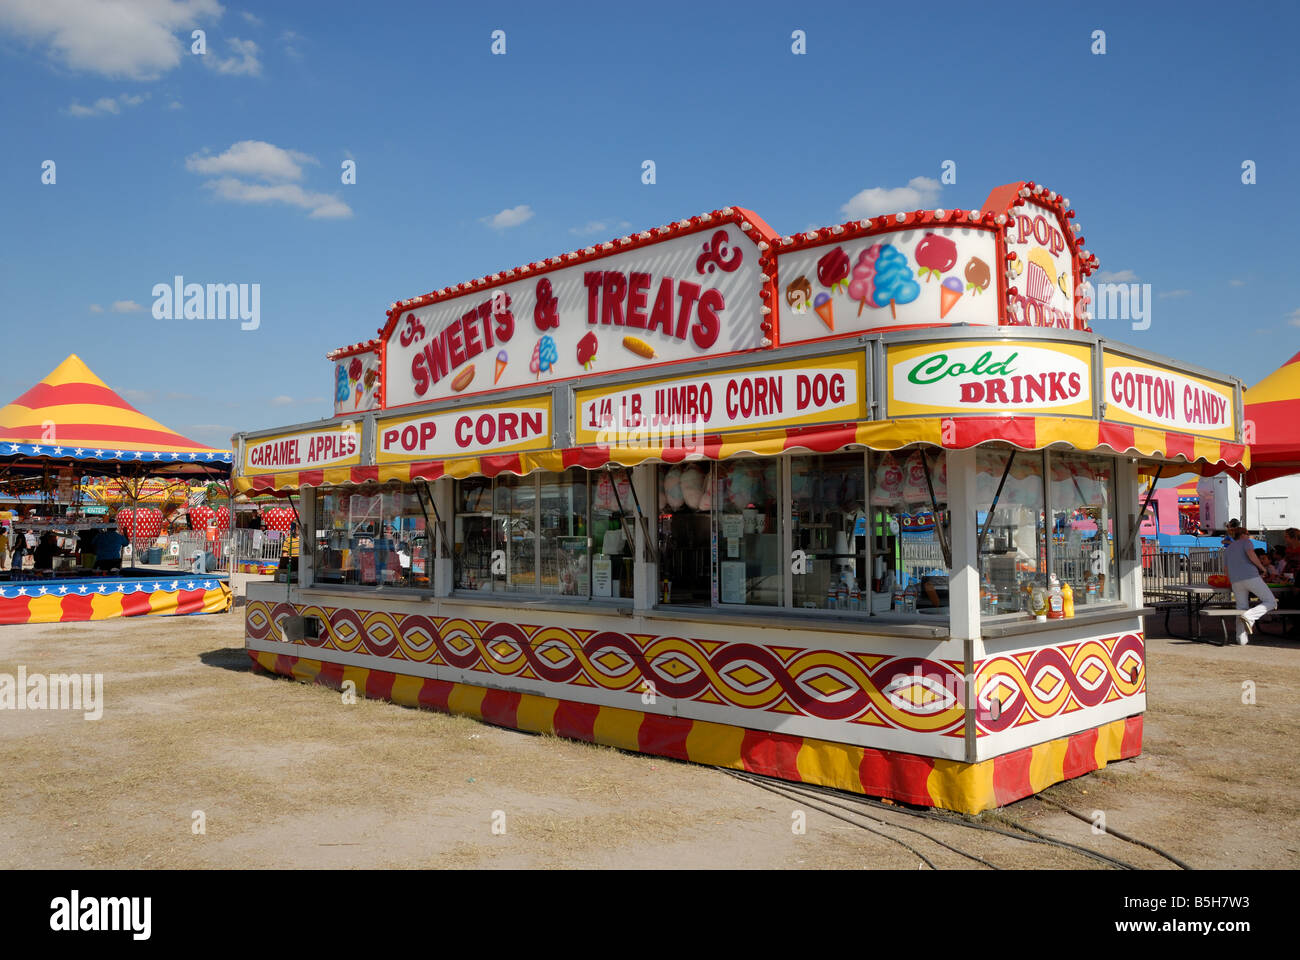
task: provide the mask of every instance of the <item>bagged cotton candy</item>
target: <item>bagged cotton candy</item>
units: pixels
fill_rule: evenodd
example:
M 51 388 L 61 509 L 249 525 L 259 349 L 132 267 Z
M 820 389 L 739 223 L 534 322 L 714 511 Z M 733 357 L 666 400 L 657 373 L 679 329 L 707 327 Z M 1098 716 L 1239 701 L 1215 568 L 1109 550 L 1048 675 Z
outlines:
M 682 469 L 680 480 L 681 495 L 686 506 L 693 510 L 699 510 L 700 502 L 706 483 L 706 477 L 701 467 L 696 464 L 692 464 Z
M 741 510 L 748 506 L 758 503 L 761 498 L 761 477 L 755 465 L 748 463 L 733 464 L 729 474 L 727 503 L 732 507 Z
M 903 481 L 903 471 L 891 453 L 886 453 L 880 459 L 873 478 L 873 484 L 871 492 L 872 503 L 891 504 L 901 500 Z
M 678 466 L 671 466 L 663 475 L 662 486 L 661 490 L 664 500 L 672 510 L 678 510 L 684 505 L 684 499 L 682 489 L 682 469 Z
M 911 505 L 929 503 L 929 492 L 925 476 L 925 468 L 920 451 L 914 451 L 906 460 L 903 467 L 904 477 L 902 495 L 905 502 Z

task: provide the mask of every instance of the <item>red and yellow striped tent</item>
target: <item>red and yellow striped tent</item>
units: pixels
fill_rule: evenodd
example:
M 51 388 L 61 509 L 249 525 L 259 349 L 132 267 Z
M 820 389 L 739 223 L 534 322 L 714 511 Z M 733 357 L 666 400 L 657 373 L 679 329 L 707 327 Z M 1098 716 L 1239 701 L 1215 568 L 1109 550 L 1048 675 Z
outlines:
M 62 466 L 72 465 L 80 474 L 116 475 L 126 473 L 160 476 L 229 475 L 231 451 L 206 446 L 183 436 L 141 413 L 97 377 L 77 355 L 73 354 L 30 389 L 0 410 L 0 460 L 16 473 L 48 470 L 53 460 Z
M 1251 466 L 1246 475 L 1247 484 L 1253 485 L 1277 477 L 1300 473 L 1300 353 L 1296 353 L 1281 367 L 1246 392 L 1244 415 L 1248 442 L 1251 452 Z

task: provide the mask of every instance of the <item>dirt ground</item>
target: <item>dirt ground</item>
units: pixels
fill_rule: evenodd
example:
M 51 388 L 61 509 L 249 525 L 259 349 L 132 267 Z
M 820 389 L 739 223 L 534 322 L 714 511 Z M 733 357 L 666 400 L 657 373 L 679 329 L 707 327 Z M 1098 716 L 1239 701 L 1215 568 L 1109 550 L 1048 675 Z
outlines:
M 817 811 L 825 803 L 786 799 L 713 769 L 498 728 L 475 721 L 365 700 L 347 706 L 337 691 L 254 673 L 242 648 L 241 610 L 226 615 L 0 627 L 0 673 L 103 673 L 105 709 L 98 722 L 67 711 L 0 711 L 0 867 L 79 868 L 132 867 L 896 868 L 917 869 L 921 859 L 896 843 Z M 1294 868 L 1300 864 L 1300 796 L 1295 731 L 1300 728 L 1300 642 L 1258 636 L 1248 647 L 1220 647 L 1159 638 L 1149 639 L 1149 700 L 1143 756 L 1049 790 L 1047 795 L 1090 817 L 1102 810 L 1107 826 L 1152 843 L 1197 868 Z M 1099 868 L 1076 852 L 873 809 L 888 825 L 844 815 L 912 845 L 940 868 L 974 866 L 971 861 L 899 826 L 913 827 L 1004 868 Z M 1014 822 L 1146 868 L 1173 868 L 1168 861 L 1080 822 L 1035 798 L 979 817 L 990 826 Z M 806 834 L 792 830 L 796 810 L 806 815 Z M 1254 705 L 1243 704 L 1243 684 L 1253 687 Z M 205 832 L 192 829 L 200 810 Z

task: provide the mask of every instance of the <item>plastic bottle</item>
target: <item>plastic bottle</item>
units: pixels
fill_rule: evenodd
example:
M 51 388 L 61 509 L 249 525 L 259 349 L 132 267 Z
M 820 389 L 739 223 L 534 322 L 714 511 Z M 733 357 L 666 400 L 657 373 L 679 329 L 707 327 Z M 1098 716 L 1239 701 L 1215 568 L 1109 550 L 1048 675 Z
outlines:
M 1087 580 L 1086 586 L 1085 603 L 1090 604 L 1094 604 L 1098 602 L 1099 598 L 1099 584 L 1096 577 L 1090 573 Z
M 1037 622 L 1045 622 L 1047 618 L 1047 596 L 1045 591 L 1041 585 L 1034 583 L 1031 588 L 1031 610 Z
M 1033 614 L 1032 589 L 1032 583 L 1027 579 L 1020 584 L 1019 596 L 1020 610 L 1029 613 Z
M 1066 619 L 1075 617 L 1074 593 L 1072 585 L 1067 581 L 1061 587 L 1063 614 Z
M 1046 615 L 1048 619 L 1063 619 L 1065 615 L 1063 594 L 1057 577 L 1053 574 L 1049 580 L 1049 589 L 1047 595 L 1048 607 Z
M 990 584 L 988 588 L 988 603 L 987 616 L 997 616 L 999 612 L 999 595 L 997 590 Z
M 904 607 L 907 612 L 915 612 L 917 608 L 917 592 L 915 582 L 911 582 L 907 587 L 904 594 Z

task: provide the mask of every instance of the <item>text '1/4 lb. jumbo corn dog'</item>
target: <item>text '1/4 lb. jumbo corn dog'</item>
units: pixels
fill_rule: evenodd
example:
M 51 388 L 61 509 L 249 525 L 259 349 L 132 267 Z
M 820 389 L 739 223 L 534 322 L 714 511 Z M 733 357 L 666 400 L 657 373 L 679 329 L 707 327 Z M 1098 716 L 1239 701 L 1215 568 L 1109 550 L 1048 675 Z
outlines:
M 630 336 L 623 337 L 622 343 L 625 348 L 643 358 L 652 359 L 655 357 L 655 350 L 651 345 L 636 337 Z

